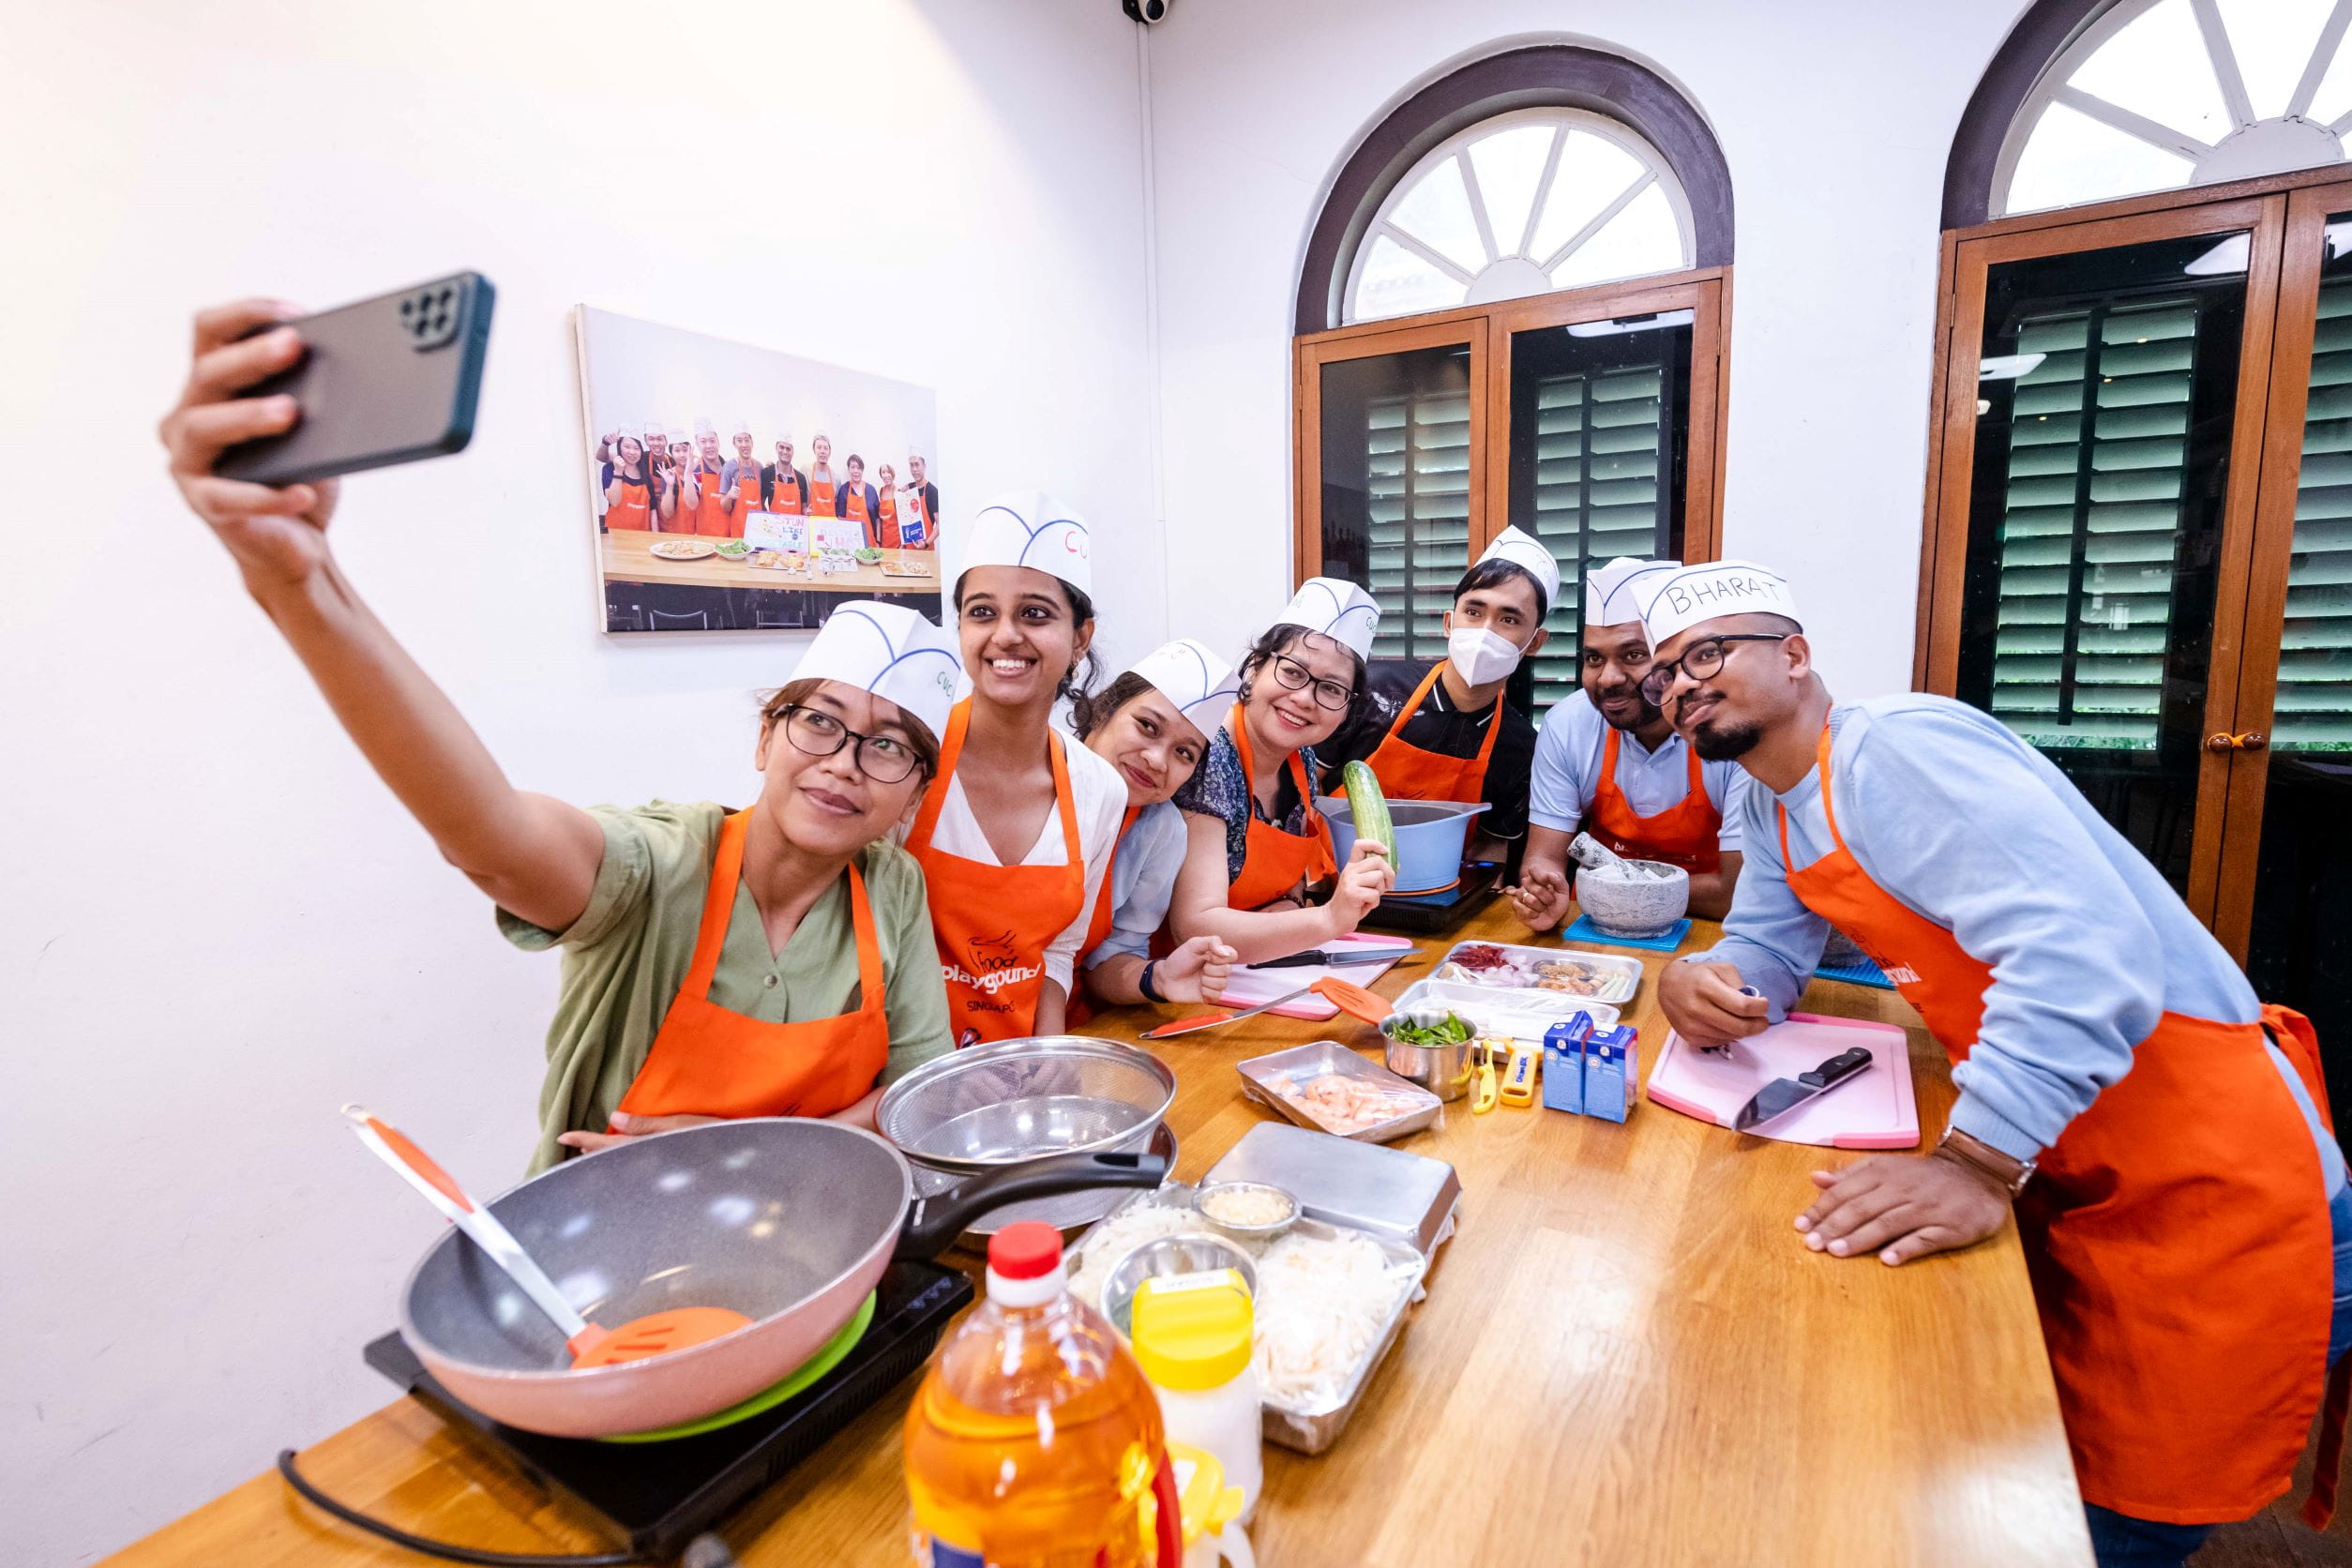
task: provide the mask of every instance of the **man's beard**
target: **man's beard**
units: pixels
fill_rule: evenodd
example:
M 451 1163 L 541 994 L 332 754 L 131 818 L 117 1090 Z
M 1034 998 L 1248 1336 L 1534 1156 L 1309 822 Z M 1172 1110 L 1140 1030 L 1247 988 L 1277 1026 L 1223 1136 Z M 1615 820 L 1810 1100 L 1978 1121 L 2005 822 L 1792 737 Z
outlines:
M 1761 739 L 1762 726 L 1754 722 L 1726 725 L 1704 720 L 1690 736 L 1692 746 L 1703 761 L 1734 761 L 1750 751 Z
M 1634 694 L 1637 706 L 1636 716 L 1631 722 L 1616 726 L 1627 732 L 1635 732 L 1652 725 L 1663 716 L 1663 710 L 1640 696 L 1637 687 Z

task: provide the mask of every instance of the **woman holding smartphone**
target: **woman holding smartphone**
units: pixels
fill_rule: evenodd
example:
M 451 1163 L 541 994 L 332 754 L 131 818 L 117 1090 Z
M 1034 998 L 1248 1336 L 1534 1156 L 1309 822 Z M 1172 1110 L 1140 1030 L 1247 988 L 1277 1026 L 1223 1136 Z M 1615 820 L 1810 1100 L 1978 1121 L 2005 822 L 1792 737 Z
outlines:
M 1094 626 L 1087 527 L 1081 518 L 1040 491 L 1001 497 L 975 515 L 953 595 L 963 669 L 972 687 L 947 721 L 939 773 L 903 842 L 924 867 L 956 1044 L 1063 1033 L 1078 952 L 1127 801 L 1126 789 L 1112 765 L 1083 746 L 1068 745 L 1049 723 L 1056 703 L 1084 688 Z
M 1156 960 L 1149 949 L 1165 923 L 1186 852 L 1188 835 L 1184 814 L 1170 802 L 1209 752 L 1209 735 L 1235 699 L 1237 686 L 1230 667 L 1200 642 L 1181 639 L 1164 645 L 1116 678 L 1103 693 L 1073 701 L 1077 731 L 1089 748 L 1113 765 L 1126 786 L 1126 808 L 1082 947 L 1087 991 L 1104 1003 L 1215 1002 L 1222 994 L 1234 952 L 1215 936 L 1196 936 Z M 1073 1022 L 1085 1003 L 1081 996 L 1071 1001 Z
M 1337 866 L 1328 823 L 1314 805 L 1315 746 L 1362 721 L 1368 703 L 1365 658 L 1378 625 L 1380 607 L 1363 588 L 1341 580 L 1315 577 L 1303 585 L 1274 626 L 1254 643 L 1241 665 L 1239 694 L 1199 772 L 1173 798 L 1188 818 L 1188 847 L 1170 912 L 1174 934 L 1182 939 L 1214 935 L 1247 964 L 1304 950 L 1352 932 L 1394 882 L 1382 847 L 1360 837 L 1345 867 Z M 1309 901 L 1314 886 L 1336 876 L 1328 899 L 1319 905 Z
M 788 685 L 762 704 L 751 760 L 763 780 L 747 808 L 674 802 L 587 810 L 514 788 L 457 709 L 358 597 L 328 549 L 335 483 L 272 488 L 220 478 L 211 471 L 224 446 L 290 429 L 299 415 L 292 397 L 237 399 L 236 392 L 295 363 L 303 350 L 292 327 L 244 337 L 291 313 L 259 300 L 201 313 L 190 379 L 161 430 L 174 482 L 236 561 L 248 590 L 284 636 L 360 750 L 449 861 L 494 900 L 502 932 L 524 949 L 565 948 L 562 986 L 549 1037 L 534 1168 L 626 1138 L 721 1117 L 802 1114 L 869 1122 L 882 1085 L 949 1047 L 921 869 L 886 837 L 911 814 L 935 764 L 957 665 L 954 645 L 923 617 L 900 606 L 867 602 L 837 607 Z

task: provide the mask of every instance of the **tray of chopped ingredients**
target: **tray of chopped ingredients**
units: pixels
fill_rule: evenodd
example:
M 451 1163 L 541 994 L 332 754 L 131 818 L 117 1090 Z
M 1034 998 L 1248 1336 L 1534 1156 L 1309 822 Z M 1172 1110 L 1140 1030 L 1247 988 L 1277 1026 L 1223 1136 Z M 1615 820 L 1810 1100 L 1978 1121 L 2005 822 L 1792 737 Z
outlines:
M 1268 1440 L 1307 1455 L 1323 1453 L 1338 1438 L 1396 1337 L 1427 1268 L 1427 1260 L 1408 1243 L 1304 1217 L 1271 1243 L 1234 1239 L 1253 1259 L 1258 1279 L 1253 1300 L 1253 1364 L 1260 1385 L 1263 1437 Z M 1070 1252 L 1071 1291 L 1100 1311 L 1102 1289 L 1113 1268 L 1135 1248 L 1162 1236 L 1202 1230 L 1216 1233 L 1194 1206 L 1196 1188 L 1173 1184 L 1138 1196 L 1089 1230 Z
M 1429 1125 L 1440 1110 L 1440 1100 L 1434 1094 L 1334 1042 L 1322 1041 L 1250 1059 L 1238 1064 L 1246 1093 L 1301 1125 L 1363 1141 L 1385 1142 Z
M 1585 1000 L 1619 1005 L 1633 1000 L 1644 971 L 1641 960 L 1628 957 L 1471 942 L 1456 944 L 1429 976 L 1431 980 L 1485 987 L 1552 991 Z

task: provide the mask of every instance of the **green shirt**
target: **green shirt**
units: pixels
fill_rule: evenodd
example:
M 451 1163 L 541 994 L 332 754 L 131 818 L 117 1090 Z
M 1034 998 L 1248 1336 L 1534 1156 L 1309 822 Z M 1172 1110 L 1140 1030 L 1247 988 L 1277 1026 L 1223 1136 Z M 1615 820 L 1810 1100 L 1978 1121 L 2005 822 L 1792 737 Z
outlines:
M 530 1168 L 535 1174 L 568 1153 L 555 1139 L 567 1130 L 602 1131 L 645 1062 L 668 1008 L 689 969 L 725 808 L 714 804 L 656 802 L 640 807 L 592 807 L 605 833 L 605 850 L 588 906 L 568 930 L 550 932 L 502 910 L 496 915 L 503 934 L 523 950 L 565 947 L 558 1006 L 547 1036 L 548 1069 L 539 1102 L 539 1139 Z M 860 1005 L 854 935 L 846 876 L 813 903 L 780 955 L 771 953 L 755 899 L 740 883 L 708 999 L 723 1008 L 767 1022 L 805 1022 L 839 1016 Z M 946 1002 L 920 865 L 903 850 L 883 839 L 858 852 L 882 960 L 891 1049 L 879 1083 L 887 1083 L 952 1048 Z

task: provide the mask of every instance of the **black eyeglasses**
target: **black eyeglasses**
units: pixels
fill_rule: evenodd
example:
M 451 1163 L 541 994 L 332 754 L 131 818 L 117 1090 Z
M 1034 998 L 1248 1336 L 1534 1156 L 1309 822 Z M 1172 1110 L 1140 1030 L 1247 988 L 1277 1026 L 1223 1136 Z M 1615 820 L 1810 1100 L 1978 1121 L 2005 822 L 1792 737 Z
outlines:
M 830 756 L 838 753 L 846 744 L 855 741 L 854 762 L 859 771 L 873 781 L 885 784 L 902 781 L 920 766 L 920 759 L 910 743 L 898 736 L 866 734 L 850 730 L 840 719 L 824 711 L 798 704 L 788 704 L 783 711 L 785 733 L 792 747 L 811 756 Z
M 1725 644 L 1742 641 L 1783 641 L 1791 634 L 1726 634 L 1700 640 L 1690 647 L 1680 660 L 1652 666 L 1640 684 L 1639 692 L 1644 701 L 1654 707 L 1662 706 L 1679 673 L 1687 672 L 1694 681 L 1707 680 L 1719 672 L 1726 657 Z
M 1335 711 L 1346 711 L 1352 700 L 1353 692 L 1349 686 L 1334 680 L 1316 678 L 1308 667 L 1286 656 L 1274 655 L 1272 660 L 1277 681 L 1288 689 L 1300 690 L 1312 686 L 1315 701 L 1321 707 Z

